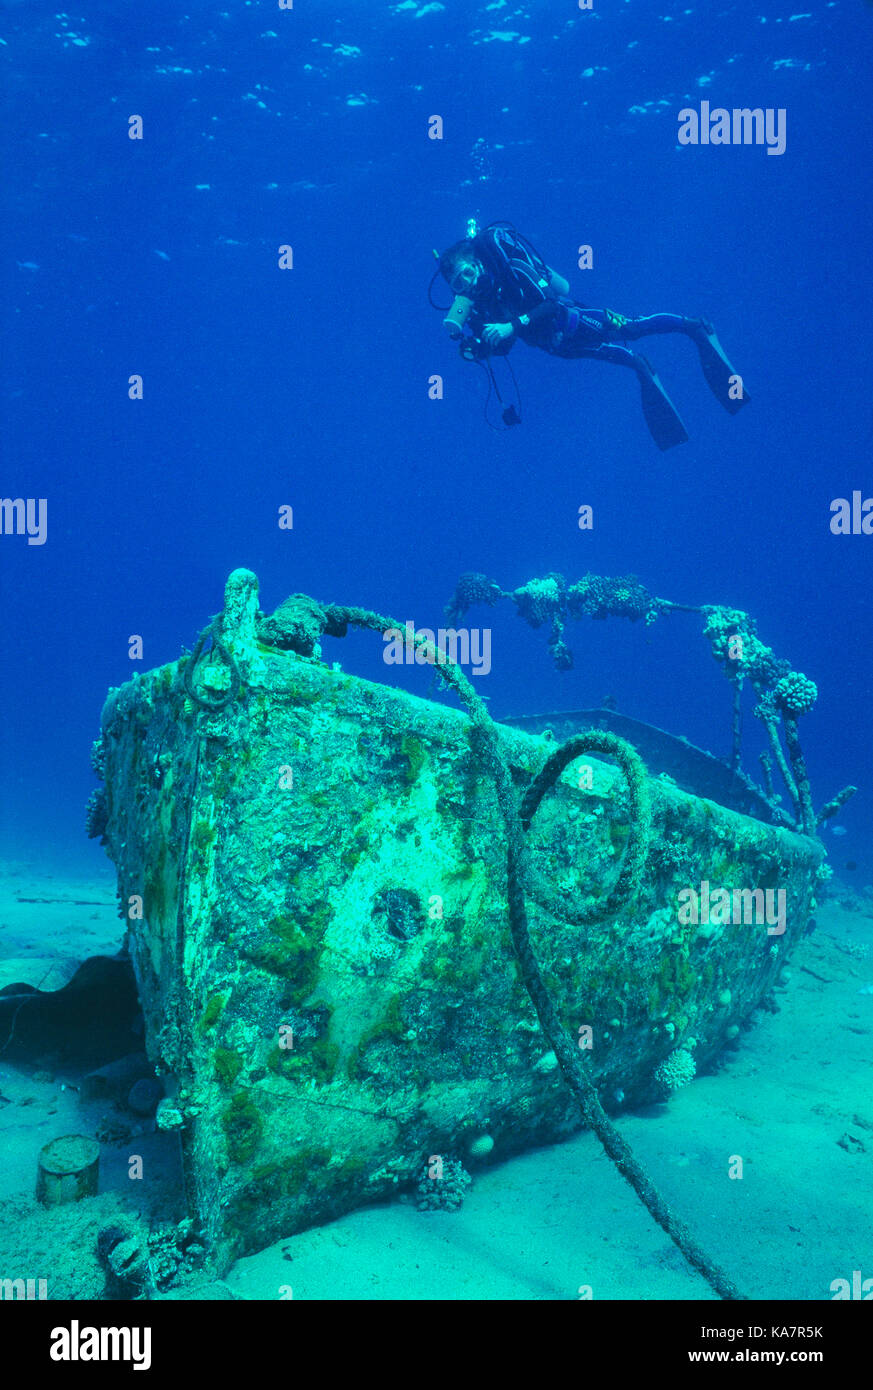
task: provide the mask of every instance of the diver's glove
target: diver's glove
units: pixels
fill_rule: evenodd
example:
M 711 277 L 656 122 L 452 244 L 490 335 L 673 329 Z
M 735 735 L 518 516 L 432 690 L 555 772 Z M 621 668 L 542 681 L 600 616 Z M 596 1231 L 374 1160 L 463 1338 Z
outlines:
M 628 322 L 628 318 L 614 311 L 604 309 L 604 315 L 606 320 L 607 326 L 613 329 L 620 329 L 626 326 Z

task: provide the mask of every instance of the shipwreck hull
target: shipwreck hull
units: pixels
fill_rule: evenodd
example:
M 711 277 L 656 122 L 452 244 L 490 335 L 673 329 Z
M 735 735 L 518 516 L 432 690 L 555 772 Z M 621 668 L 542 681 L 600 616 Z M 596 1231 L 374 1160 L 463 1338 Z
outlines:
M 466 714 L 333 670 L 315 658 L 267 648 L 258 639 L 256 589 L 223 616 L 222 638 L 242 677 L 242 687 L 221 711 L 205 710 L 185 692 L 186 657 L 112 691 L 103 712 L 100 764 L 105 780 L 103 834 L 114 865 L 145 1017 L 148 1053 L 168 1087 L 158 1123 L 180 1127 L 190 1201 L 218 1264 L 361 1204 L 385 1198 L 419 1175 L 433 1154 L 468 1165 L 563 1138 L 579 1128 L 579 1118 L 520 979 L 507 925 L 505 836 L 494 788 L 480 761 Z M 530 831 L 529 923 L 546 982 L 569 1034 L 591 1025 L 590 1067 L 607 1108 L 664 1094 L 657 1070 L 678 1051 L 704 1068 L 763 1000 L 806 926 L 822 851 L 819 843 L 688 794 L 663 778 L 649 778 L 654 830 L 638 893 L 617 916 L 586 927 L 573 919 L 610 892 L 628 835 L 629 798 L 620 770 L 592 756 L 585 779 L 573 763 L 541 807 Z M 706 881 L 710 888 L 784 890 L 785 930 L 779 935 L 763 923 L 679 922 L 679 893 Z M 555 744 L 502 726 L 498 739 L 522 792 Z M 227 665 L 213 652 L 197 670 L 201 689 L 227 692 Z

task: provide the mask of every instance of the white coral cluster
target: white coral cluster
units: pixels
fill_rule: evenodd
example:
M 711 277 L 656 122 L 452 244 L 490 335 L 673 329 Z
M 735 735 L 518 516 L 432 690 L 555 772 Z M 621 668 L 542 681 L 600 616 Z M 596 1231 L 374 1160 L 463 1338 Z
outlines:
M 416 1189 L 416 1205 L 421 1211 L 437 1210 L 456 1211 L 462 1204 L 467 1190 L 471 1185 L 472 1179 L 459 1160 L 447 1159 L 435 1165 L 433 1158 L 421 1173 Z
M 658 1066 L 654 1074 L 655 1080 L 662 1091 L 667 1094 L 691 1082 L 696 1074 L 696 1063 L 691 1053 L 683 1049 L 677 1049 Z

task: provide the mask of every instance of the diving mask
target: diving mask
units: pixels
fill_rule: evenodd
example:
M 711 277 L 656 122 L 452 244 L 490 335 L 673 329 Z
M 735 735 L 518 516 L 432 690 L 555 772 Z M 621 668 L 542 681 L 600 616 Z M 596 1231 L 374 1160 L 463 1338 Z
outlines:
M 482 273 L 482 266 L 477 262 L 466 261 L 460 264 L 448 283 L 455 295 L 469 295 L 469 291 L 474 288 Z

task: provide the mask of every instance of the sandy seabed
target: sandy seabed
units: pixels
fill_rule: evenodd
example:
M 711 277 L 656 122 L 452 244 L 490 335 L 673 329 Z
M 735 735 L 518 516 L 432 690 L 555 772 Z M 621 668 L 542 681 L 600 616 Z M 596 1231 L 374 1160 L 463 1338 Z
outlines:
M 749 1298 L 831 1300 L 833 1280 L 873 1275 L 873 896 L 835 886 L 816 912 L 816 928 L 798 947 L 776 996 L 778 1012 L 760 1011 L 715 1072 L 700 1076 L 663 1105 L 621 1116 L 620 1129 L 682 1220 Z M 589 1133 L 566 1142 L 476 1169 L 473 1186 L 459 1212 L 420 1212 L 409 1198 L 362 1210 L 238 1260 L 218 1286 L 195 1279 L 168 1296 L 248 1299 L 567 1300 L 587 1286 L 597 1300 L 687 1300 L 714 1296 L 649 1216 Z M 38 1152 L 51 1138 L 68 1133 L 94 1134 L 107 1112 L 107 1101 L 81 1098 L 82 1074 L 39 1058 L 25 1065 L 7 1061 L 0 1042 L 0 1278 L 47 1278 L 49 1298 L 99 1298 L 105 1284 L 96 1255 L 97 1232 L 133 1211 L 152 1224 L 181 1219 L 177 1141 L 132 1116 L 134 1142 L 102 1145 L 100 1196 L 49 1212 L 33 1199 Z M 121 939 L 113 876 L 49 875 L 25 864 L 0 864 L 0 988 L 20 982 L 42 989 L 60 989 L 84 958 L 117 952 Z M 133 1149 L 143 1156 L 144 1174 L 132 1198 L 127 1158 Z M 740 1157 L 743 1178 L 728 1176 Z

